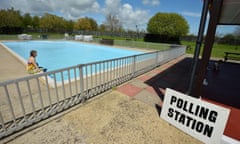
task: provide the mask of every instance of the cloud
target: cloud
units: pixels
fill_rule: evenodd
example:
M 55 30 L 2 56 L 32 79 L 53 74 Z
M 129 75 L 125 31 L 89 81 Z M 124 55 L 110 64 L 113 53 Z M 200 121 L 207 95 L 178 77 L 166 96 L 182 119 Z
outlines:
M 120 11 L 121 13 L 121 0 L 105 0 L 105 7 L 103 9 L 104 14 L 107 15 L 110 13 L 110 14 L 114 15 L 118 15 L 119 13 Z
M 135 30 L 136 29 L 136 25 L 146 25 L 149 19 L 149 16 L 148 11 L 139 9 L 134 9 L 131 5 L 127 3 L 121 4 L 121 0 L 105 0 L 105 3 L 106 5 L 104 9 L 104 13 L 105 15 L 112 14 L 116 16 L 120 21 L 124 27 L 124 28 L 129 29 Z
M 148 5 L 155 6 L 160 4 L 160 0 L 142 0 L 142 2 L 144 5 Z
M 110 13 L 116 16 L 121 22 L 125 29 L 136 29 L 136 25 L 140 26 L 142 25 L 146 25 L 149 19 L 149 11 L 141 9 L 136 9 L 131 5 L 127 3 L 121 4 L 122 0 L 106 0 L 100 4 L 97 0 L 60 0 L 62 1 L 56 0 L 0 0 L 0 9 L 5 9 L 13 7 L 15 10 L 19 10 L 23 13 L 29 13 L 35 15 L 41 16 L 47 13 L 57 15 L 63 17 L 68 20 L 75 20 L 85 16 L 92 16 L 99 24 L 104 20 L 106 15 Z M 152 4 L 160 1 L 158 0 L 152 0 L 148 2 L 151 2 Z
M 182 13 L 183 15 L 193 17 L 201 17 L 201 13 L 198 13 L 185 11 L 185 12 Z
M 3 9 L 9 8 L 13 7 L 15 10 L 19 10 L 24 13 L 29 13 L 35 15 L 42 15 L 47 12 L 50 13 L 56 13 L 60 14 L 67 19 L 75 19 L 81 17 L 82 15 L 86 13 L 97 12 L 99 11 L 100 7 L 97 1 L 95 0 L 60 0 L 62 1 L 56 0 L 1 0 L 0 4 L 0 8 Z
M 134 10 L 132 6 L 128 4 L 124 4 L 122 7 L 122 12 L 120 14 L 120 19 L 122 20 L 123 24 L 128 26 L 129 29 L 135 29 L 137 24 L 139 26 L 143 25 L 146 25 L 147 21 L 148 23 L 149 16 L 147 11 L 142 10 L 138 9 L 139 10 Z

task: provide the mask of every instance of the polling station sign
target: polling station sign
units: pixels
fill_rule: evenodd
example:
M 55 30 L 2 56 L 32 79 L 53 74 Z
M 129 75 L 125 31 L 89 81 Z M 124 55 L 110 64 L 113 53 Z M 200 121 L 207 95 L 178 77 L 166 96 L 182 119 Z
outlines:
M 163 105 L 161 113 L 161 118 L 165 120 L 181 130 L 203 142 L 209 144 L 219 144 L 222 138 L 223 134 L 228 118 L 230 110 L 201 100 L 202 99 L 197 99 L 171 89 L 167 88 L 165 93 Z

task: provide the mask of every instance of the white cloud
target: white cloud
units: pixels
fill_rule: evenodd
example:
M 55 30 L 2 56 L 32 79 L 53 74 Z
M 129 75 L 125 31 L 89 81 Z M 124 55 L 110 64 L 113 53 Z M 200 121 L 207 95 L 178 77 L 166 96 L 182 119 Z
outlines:
M 148 5 L 155 6 L 160 4 L 160 0 L 142 0 L 142 2 L 144 5 Z
M 110 13 L 110 14 L 117 15 L 121 10 L 121 0 L 105 0 L 105 6 L 103 10 L 104 14 L 106 15 Z
M 15 10 L 19 10 L 24 13 L 29 13 L 35 15 L 42 15 L 47 12 L 50 13 L 56 13 L 60 14 L 67 19 L 75 19 L 82 16 L 82 15 L 86 13 L 97 12 L 99 11 L 100 7 L 97 1 L 95 0 L 60 0 L 62 1 L 56 0 L 1 0 L 0 3 L 0 9 L 5 9 L 13 7 Z
M 201 13 L 199 13 L 184 11 L 186 12 L 182 12 L 183 15 L 193 17 L 201 17 Z
M 139 9 L 134 9 L 131 5 L 127 3 L 121 4 L 121 1 L 119 0 L 105 0 L 106 6 L 104 9 L 104 13 L 105 15 L 110 14 L 116 15 L 117 16 L 124 27 L 124 28 L 129 29 L 135 30 L 136 29 L 136 25 L 146 25 L 146 22 L 147 24 L 149 18 L 148 11 Z
M 136 9 L 131 5 L 127 3 L 122 4 L 120 0 L 105 0 L 104 5 L 100 5 L 97 0 L 60 0 L 62 1 L 56 0 L 0 0 L 0 9 L 5 9 L 13 7 L 15 10 L 19 10 L 24 13 L 29 13 L 35 15 L 42 16 L 46 12 L 60 16 L 66 19 L 70 19 L 75 20 L 81 17 L 88 16 L 95 16 L 91 18 L 94 18 L 100 24 L 108 13 L 112 14 L 117 16 L 121 22 L 125 29 L 131 29 L 136 30 L 136 25 L 141 26 L 146 25 L 149 19 L 149 14 L 147 10 L 140 9 Z M 151 0 L 152 3 L 156 3 L 160 0 Z M 97 20 L 102 20 L 100 21 Z
M 136 27 L 136 25 L 146 25 L 146 24 L 148 21 L 149 16 L 148 15 L 147 11 L 141 10 L 134 10 L 132 6 L 128 4 L 124 4 L 122 7 L 122 9 L 120 15 L 120 19 L 122 20 L 123 24 L 128 26 L 129 29 L 135 29 Z

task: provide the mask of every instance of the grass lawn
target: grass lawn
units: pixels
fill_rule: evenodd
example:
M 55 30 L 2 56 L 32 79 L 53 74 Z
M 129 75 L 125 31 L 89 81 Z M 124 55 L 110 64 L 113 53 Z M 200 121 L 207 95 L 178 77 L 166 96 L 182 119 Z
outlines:
M 211 57 L 220 58 L 224 58 L 224 54 L 225 56 L 224 52 L 235 52 L 240 53 L 240 46 L 233 45 L 219 44 L 214 44 L 213 47 L 211 55 Z M 195 42 L 183 41 L 181 42 L 183 46 L 184 45 L 191 47 L 190 49 L 187 49 L 187 53 L 192 54 L 194 54 L 195 46 L 196 45 Z M 201 49 L 201 54 L 203 49 L 204 44 L 202 44 Z

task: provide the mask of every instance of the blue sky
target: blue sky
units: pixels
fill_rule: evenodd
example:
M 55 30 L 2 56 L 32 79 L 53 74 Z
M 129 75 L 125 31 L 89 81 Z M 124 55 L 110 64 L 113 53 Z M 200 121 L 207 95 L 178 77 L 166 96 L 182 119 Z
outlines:
M 122 25 L 125 29 L 129 29 L 136 30 L 136 24 L 139 30 L 145 31 L 148 22 L 150 18 L 159 12 L 178 13 L 184 17 L 190 26 L 189 33 L 197 35 L 198 31 L 198 28 L 200 21 L 201 12 L 203 3 L 203 0 L 60 0 L 0 0 L 0 9 L 5 9 L 13 7 L 15 10 L 19 10 L 24 13 L 28 13 L 40 16 L 47 12 L 50 13 L 55 14 L 69 20 L 76 20 L 80 18 L 88 16 L 95 19 L 99 25 L 100 24 L 104 23 L 106 15 L 110 13 L 117 16 L 117 18 L 121 21 Z M 232 26 L 219 26 L 217 30 L 217 35 L 222 35 L 233 32 L 236 28 Z

